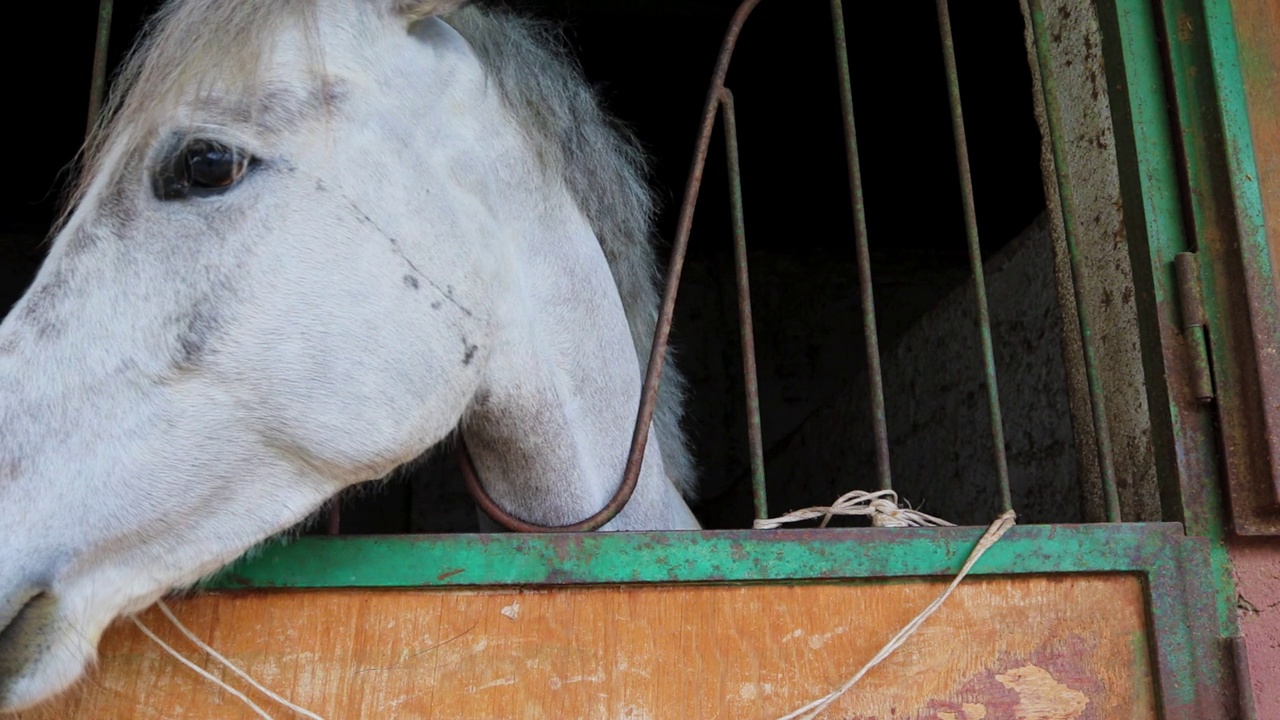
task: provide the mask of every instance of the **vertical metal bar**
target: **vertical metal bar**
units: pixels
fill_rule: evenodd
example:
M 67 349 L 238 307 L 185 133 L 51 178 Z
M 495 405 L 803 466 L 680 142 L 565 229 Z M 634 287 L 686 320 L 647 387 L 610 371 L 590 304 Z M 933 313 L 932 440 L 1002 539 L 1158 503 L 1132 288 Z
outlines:
M 1098 361 L 1084 293 L 1085 272 L 1077 238 L 1074 202 L 1066 161 L 1064 130 L 1060 125 L 1061 109 L 1056 91 L 1043 6 L 1040 0 L 1028 0 L 1052 152 L 1066 244 L 1068 248 L 1077 315 L 1079 320 L 1100 471 L 1109 522 L 1121 522 L 1121 513 L 1113 461 L 1113 454 Z
M 735 274 L 738 293 L 739 319 L 747 414 L 747 421 L 752 487 L 756 519 L 768 519 L 768 513 L 763 448 L 761 415 L 759 395 L 745 230 L 745 221 L 734 97 L 729 88 L 721 88 L 720 105 L 724 126 L 730 187 L 730 197 L 734 242 Z
M 110 37 L 113 8 L 113 0 L 100 0 L 98 15 L 97 35 L 94 55 L 86 134 L 91 133 L 98 120 L 105 94 L 108 46 Z
M 852 99 L 851 80 L 845 26 L 841 0 L 830 0 L 840 88 L 841 107 L 844 126 L 846 153 L 855 225 L 855 244 L 861 293 L 868 376 L 871 395 L 877 474 L 880 489 L 892 489 L 892 484 L 884 393 L 877 332 L 861 176 Z
M 641 400 L 622 484 L 626 497 L 621 493 L 615 498 L 625 503 L 639 476 L 656 402 L 686 252 L 691 232 L 694 211 L 699 193 L 717 110 L 734 49 L 746 20 L 762 0 L 743 0 L 734 14 L 721 46 L 704 108 L 698 137 L 677 225 L 653 343 L 647 363 Z
M 1002 507 L 1005 512 L 1012 510 L 1011 493 L 995 362 L 990 317 L 985 285 L 985 275 L 978 232 L 971 174 L 950 19 L 947 0 L 937 0 L 937 11 L 942 43 L 956 154 L 960 180 L 969 259 L 973 277 L 987 390 L 990 421 Z

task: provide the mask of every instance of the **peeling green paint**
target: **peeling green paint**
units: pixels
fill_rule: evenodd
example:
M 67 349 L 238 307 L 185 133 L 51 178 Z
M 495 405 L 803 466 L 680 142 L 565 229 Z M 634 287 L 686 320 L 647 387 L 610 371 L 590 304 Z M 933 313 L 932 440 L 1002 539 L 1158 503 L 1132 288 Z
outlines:
M 444 587 L 493 585 L 796 581 L 955 575 L 981 534 L 982 528 L 854 529 L 646 533 L 553 534 L 543 537 L 521 534 L 339 537 L 311 536 L 269 545 L 203 584 L 205 588 L 272 587 Z M 1177 524 L 1125 525 L 1023 526 L 1012 529 L 975 567 L 974 574 L 1011 574 L 1033 572 L 1145 572 L 1176 560 L 1168 548 L 1186 540 Z

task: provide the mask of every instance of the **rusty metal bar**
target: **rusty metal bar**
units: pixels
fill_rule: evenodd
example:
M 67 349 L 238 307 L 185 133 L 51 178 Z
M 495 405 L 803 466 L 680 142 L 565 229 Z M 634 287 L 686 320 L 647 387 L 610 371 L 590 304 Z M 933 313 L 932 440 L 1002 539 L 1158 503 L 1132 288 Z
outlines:
M 99 6 L 97 32 L 93 65 L 86 134 L 92 133 L 100 115 L 106 88 L 107 60 L 113 10 L 113 0 L 100 0 Z
M 735 273 L 738 294 L 739 319 L 744 378 L 753 499 L 756 519 L 767 519 L 768 515 L 760 403 L 759 394 L 745 229 L 745 221 L 734 97 L 729 88 L 721 88 L 720 105 L 725 134 L 734 243 Z
M 1109 522 L 1121 522 L 1121 512 L 1114 467 L 1111 439 L 1092 328 L 1084 294 L 1085 272 L 1078 242 L 1074 201 L 1067 165 L 1064 130 L 1060 121 L 1062 111 L 1057 97 L 1044 11 L 1040 0 L 1028 0 L 1047 122 L 1049 132 L 1065 238 L 1068 248 L 1077 315 L 1079 321 L 1100 472 Z
M 884 393 L 867 235 L 864 202 L 852 98 L 851 77 L 842 4 L 842 0 L 830 0 L 844 130 L 847 162 L 855 226 L 855 244 L 860 286 L 867 368 L 871 398 L 877 474 L 880 489 L 892 489 L 892 483 Z
M 691 232 L 693 215 L 699 193 L 721 95 L 734 49 L 746 20 L 762 0 L 744 0 L 735 13 L 723 40 L 706 100 L 699 133 L 676 229 L 658 321 L 645 376 L 640 407 L 624 475 L 623 486 L 633 489 L 638 478 L 656 403 L 658 387 L 667 352 L 669 336 L 686 252 Z
M 456 452 L 457 463 L 463 475 L 466 487 L 480 509 L 496 522 L 512 532 L 527 533 L 549 533 L 592 532 L 601 528 L 619 513 L 629 499 L 635 487 L 635 483 L 621 486 L 613 498 L 600 510 L 582 521 L 561 526 L 545 526 L 531 523 L 516 517 L 501 508 L 483 488 L 465 442 L 459 437 Z
M 963 115 L 955 53 L 947 0 L 937 0 L 936 4 L 942 43 L 956 154 L 962 197 L 969 259 L 973 278 L 985 375 L 992 438 L 1003 512 L 1012 510 L 1012 500 L 994 353 L 990 316 L 985 284 L 985 275 L 978 232 L 972 180 Z

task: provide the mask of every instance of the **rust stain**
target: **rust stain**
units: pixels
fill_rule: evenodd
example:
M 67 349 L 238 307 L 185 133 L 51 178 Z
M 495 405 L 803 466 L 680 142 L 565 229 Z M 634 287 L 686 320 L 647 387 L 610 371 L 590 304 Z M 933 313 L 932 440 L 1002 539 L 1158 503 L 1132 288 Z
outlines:
M 1184 43 L 1190 41 L 1192 34 L 1193 26 L 1191 18 L 1184 13 L 1180 13 L 1177 22 L 1178 39 Z

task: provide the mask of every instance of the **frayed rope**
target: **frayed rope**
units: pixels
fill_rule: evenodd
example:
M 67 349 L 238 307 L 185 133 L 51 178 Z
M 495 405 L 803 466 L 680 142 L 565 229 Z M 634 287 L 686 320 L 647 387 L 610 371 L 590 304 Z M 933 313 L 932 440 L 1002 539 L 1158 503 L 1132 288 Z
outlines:
M 322 717 L 287 700 L 278 694 L 270 690 L 241 670 L 203 641 L 182 624 L 163 601 L 159 601 L 157 605 L 166 618 L 190 641 L 223 666 L 246 681 L 253 687 L 283 706 L 311 720 L 325 720 Z M 134 624 L 150 639 L 180 662 L 200 675 L 242 701 L 260 717 L 269 720 L 274 719 L 245 695 L 186 658 L 162 640 L 135 616 L 131 618 Z
M 823 517 L 819 527 L 825 527 L 833 516 L 870 516 L 875 527 L 932 527 L 953 526 L 952 523 L 909 508 L 900 507 L 897 494 L 891 490 L 882 490 L 874 492 L 852 491 L 838 498 L 833 505 L 826 507 L 812 507 L 791 512 L 776 518 L 754 521 L 754 529 L 774 529 L 786 524 Z
M 887 658 L 908 640 L 927 619 L 939 609 L 986 551 L 1016 524 L 1016 512 L 1009 510 L 997 518 L 988 528 L 970 554 L 959 572 L 942 594 L 896 634 L 879 652 L 839 688 L 783 716 L 777 720 L 813 720 L 832 703 L 848 692 L 867 672 Z M 855 515 L 870 516 L 876 527 L 889 527 L 954 526 L 951 523 L 899 505 L 896 493 L 888 489 L 871 493 L 856 491 L 848 493 L 840 498 L 830 507 L 814 507 L 792 512 L 777 518 L 755 521 L 755 529 L 774 529 L 786 524 L 822 517 L 821 527 L 825 527 L 831 518 L 838 515 Z

